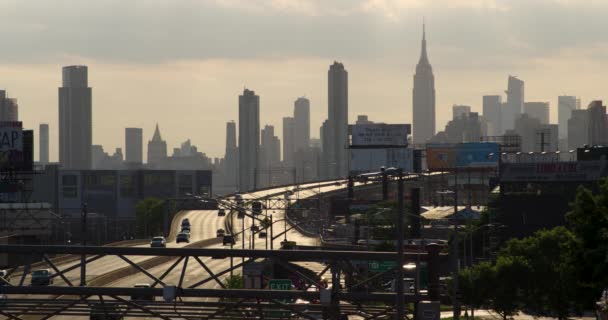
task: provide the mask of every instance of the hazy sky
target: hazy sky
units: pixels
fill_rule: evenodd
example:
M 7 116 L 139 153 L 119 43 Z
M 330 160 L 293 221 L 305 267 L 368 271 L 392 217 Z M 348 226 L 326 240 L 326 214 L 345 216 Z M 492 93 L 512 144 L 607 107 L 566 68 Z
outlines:
M 188 138 L 210 156 L 224 156 L 225 121 L 237 119 L 238 96 L 245 86 L 261 96 L 261 126 L 273 124 L 281 139 L 281 118 L 292 114 L 294 100 L 302 94 L 311 100 L 312 136 L 319 137 L 319 127 L 327 112 L 327 69 L 334 60 L 343 62 L 349 73 L 349 118 L 352 123 L 358 114 L 367 114 L 372 121 L 411 122 L 411 96 L 414 68 L 419 56 L 422 18 L 426 19 L 429 58 L 433 66 L 436 83 L 438 130 L 450 119 L 452 104 L 468 104 L 480 112 L 482 94 L 503 94 L 509 73 L 526 81 L 526 101 L 550 101 L 552 119 L 555 123 L 557 96 L 564 93 L 580 96 L 584 105 L 593 99 L 605 99 L 608 68 L 608 1 L 576 0 L 288 0 L 106 0 L 102 1 L 68 0 L 0 0 L 0 87 L 19 100 L 20 116 L 26 127 L 37 129 L 39 123 L 50 123 L 52 161 L 57 159 L 57 88 L 61 82 L 61 66 L 84 63 L 89 66 L 89 82 L 93 89 L 93 141 L 112 153 L 115 147 L 124 147 L 124 127 L 143 127 L 146 146 L 157 121 L 170 150 Z

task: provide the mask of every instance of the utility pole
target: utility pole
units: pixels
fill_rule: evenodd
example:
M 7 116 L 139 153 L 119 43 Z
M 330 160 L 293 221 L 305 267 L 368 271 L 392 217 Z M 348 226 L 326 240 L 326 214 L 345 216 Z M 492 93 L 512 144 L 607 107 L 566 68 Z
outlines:
M 397 292 L 397 299 L 396 303 L 397 319 L 401 320 L 405 319 L 404 304 L 405 304 L 404 295 L 403 270 L 404 260 L 403 253 L 404 255 L 404 216 L 405 216 L 403 199 L 404 193 L 403 170 L 399 168 L 398 175 L 398 182 L 397 203 L 398 207 L 397 222 L 397 228 L 398 238 L 397 247 L 398 245 L 397 274 L 396 286 Z
M 87 234 L 87 207 L 86 203 L 83 203 L 82 208 L 81 216 L 82 220 L 82 237 L 81 235 L 82 246 L 86 246 Z M 81 269 L 80 286 L 86 286 L 86 255 L 82 253 L 81 258 Z

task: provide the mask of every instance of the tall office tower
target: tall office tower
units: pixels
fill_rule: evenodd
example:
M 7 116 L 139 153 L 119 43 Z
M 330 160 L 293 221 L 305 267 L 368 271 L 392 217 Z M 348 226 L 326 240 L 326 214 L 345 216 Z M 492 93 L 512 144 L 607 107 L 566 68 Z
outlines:
M 330 67 L 328 74 L 328 112 L 327 127 L 324 133 L 328 144 L 323 146 L 324 150 L 324 160 L 327 170 L 328 178 L 345 177 L 348 173 L 348 155 L 347 151 L 348 139 L 348 74 L 342 63 L 334 62 Z
M 88 85 L 88 68 L 85 66 L 68 66 L 63 68 L 63 86 L 59 88 L 59 161 L 64 168 L 69 169 L 89 169 L 92 165 L 91 155 L 92 137 L 92 90 Z
M 226 122 L 226 146 L 224 159 L 225 175 L 225 179 L 226 185 L 233 186 L 238 185 L 237 177 L 238 167 L 238 150 L 236 140 L 236 124 L 234 121 Z
M 568 134 L 568 121 L 570 118 L 573 110 L 579 109 L 578 107 L 577 98 L 574 96 L 558 96 L 558 114 L 559 136 L 560 139 L 567 138 Z
M 567 137 L 568 143 L 568 150 L 574 150 L 582 147 L 586 144 L 589 144 L 588 132 L 589 122 L 588 109 L 576 109 L 572 110 L 570 118 L 568 120 L 568 133 Z
M 244 89 L 243 94 L 239 96 L 239 128 L 238 132 L 239 158 L 239 191 L 248 191 L 255 188 L 255 172 L 258 167 L 260 138 L 260 99 L 253 90 Z
M 147 162 L 150 167 L 158 167 L 167 157 L 167 146 L 166 142 L 162 139 L 159 128 L 157 123 L 152 139 L 148 143 L 147 158 Z
M 522 112 L 524 104 L 524 82 L 513 76 L 509 76 L 508 81 L 508 88 L 506 91 L 507 96 L 507 100 L 503 107 L 501 111 L 502 123 L 502 130 L 504 131 L 514 129 L 515 121 Z
M 300 149 L 305 149 L 309 147 L 310 143 L 310 101 L 304 97 L 299 97 L 294 103 L 294 135 L 295 141 L 294 152 Z
M 549 124 L 549 102 L 524 102 L 524 113 L 528 114 L 530 117 L 539 119 L 542 124 Z
M 425 32 L 425 27 L 423 23 L 423 33 L 421 53 L 419 61 L 416 67 L 416 72 L 414 76 L 413 99 L 413 139 L 415 144 L 424 144 L 435 135 L 435 97 L 434 76 L 427 56 Z
M 284 166 L 292 166 L 294 162 L 295 148 L 295 123 L 294 118 L 290 117 L 284 117 L 283 120 L 283 162 Z
M 601 100 L 597 100 L 591 102 L 588 107 L 588 134 L 589 144 L 593 146 L 596 145 L 601 145 L 605 146 L 608 145 L 608 127 L 606 111 L 606 106 L 603 106 Z
M 468 116 L 471 111 L 471 107 L 466 105 L 453 105 L 452 110 L 453 108 L 453 119 L 461 118 L 463 116 Z
M 270 168 L 278 166 L 280 162 L 280 141 L 274 133 L 274 127 L 270 125 L 266 125 L 261 131 L 260 161 L 260 168 Z
M 0 121 L 18 121 L 18 107 L 17 100 L 12 98 L 7 97 L 6 91 L 0 89 Z
M 515 121 L 515 131 L 521 138 L 521 152 L 531 152 L 536 150 L 536 141 L 537 130 L 542 127 L 539 119 L 530 117 L 529 115 L 524 113 L 519 115 Z
M 541 123 L 540 127 L 536 129 L 535 136 L 535 152 L 556 152 L 559 148 L 558 129 L 558 125 L 554 124 L 543 124 Z
M 487 122 L 488 126 L 488 135 L 495 136 L 502 135 L 501 111 L 502 107 L 502 100 L 501 96 L 497 95 L 487 95 L 483 97 L 483 115 Z
M 143 128 L 125 128 L 125 162 L 133 164 L 143 164 Z
M 39 127 L 39 163 L 43 165 L 44 165 L 48 164 L 49 160 L 49 125 L 47 124 L 40 124 Z

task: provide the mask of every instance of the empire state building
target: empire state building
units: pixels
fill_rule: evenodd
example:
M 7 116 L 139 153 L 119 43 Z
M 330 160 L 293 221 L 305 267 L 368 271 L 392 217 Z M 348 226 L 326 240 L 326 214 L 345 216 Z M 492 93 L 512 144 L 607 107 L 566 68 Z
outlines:
M 434 136 L 435 132 L 435 98 L 434 77 L 431 66 L 428 60 L 426 48 L 425 27 L 423 23 L 423 29 L 422 46 L 420 58 L 416 68 L 416 72 L 414 76 L 413 99 L 413 140 L 415 144 L 424 144 Z

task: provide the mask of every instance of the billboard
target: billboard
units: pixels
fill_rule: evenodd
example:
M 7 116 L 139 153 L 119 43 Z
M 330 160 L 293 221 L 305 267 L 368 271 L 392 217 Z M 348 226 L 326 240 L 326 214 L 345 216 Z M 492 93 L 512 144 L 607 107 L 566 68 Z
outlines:
M 367 148 L 363 149 L 350 149 L 350 173 L 357 174 L 368 172 L 375 172 L 379 171 L 381 167 L 389 168 L 391 167 L 403 169 L 406 172 L 412 172 L 414 168 L 413 164 L 414 162 L 413 156 L 414 150 L 410 148 Z
M 351 125 L 351 146 L 407 146 L 407 138 L 411 131 L 411 126 L 408 124 L 389 124 L 380 123 L 376 124 L 361 124 Z
M 426 150 L 427 168 L 432 171 L 449 170 L 457 168 L 489 168 L 498 166 L 499 154 L 499 144 L 495 143 L 485 143 L 480 143 L 443 144 L 428 144 Z
M 33 131 L 29 130 L 23 130 L 21 122 L 16 121 L 14 122 L 0 122 L 0 171 L 7 171 L 11 170 L 22 171 L 32 171 L 33 155 Z

